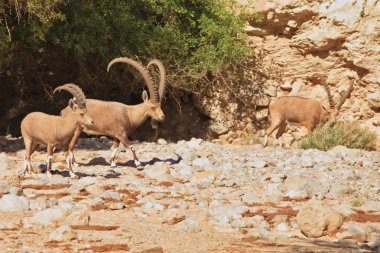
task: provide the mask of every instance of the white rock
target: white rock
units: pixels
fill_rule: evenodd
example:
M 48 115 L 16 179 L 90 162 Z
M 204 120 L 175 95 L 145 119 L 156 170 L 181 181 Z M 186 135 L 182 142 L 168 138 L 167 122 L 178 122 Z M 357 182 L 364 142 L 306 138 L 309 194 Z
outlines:
M 178 173 L 182 175 L 183 176 L 190 176 L 194 174 L 194 172 L 191 166 L 185 165 L 180 165 L 178 169 Z
M 343 218 L 342 214 L 327 206 L 323 206 L 319 203 L 315 201 L 309 201 L 305 206 L 300 209 L 296 217 L 297 222 L 303 234 L 304 234 L 308 237 L 316 238 L 322 236 L 326 230 L 331 231 L 339 228 L 343 223 Z
M 86 205 L 81 205 L 74 208 L 68 212 L 68 214 L 65 218 L 65 222 L 66 222 L 70 225 L 88 225 L 90 220 L 90 214 L 89 216 L 90 208 Z
M 182 160 L 181 162 L 186 162 L 191 161 L 197 158 L 198 156 L 190 150 L 188 149 L 186 149 L 186 150 L 180 153 L 181 154 L 180 156 Z
M 152 166 L 154 167 L 149 167 L 144 169 L 144 172 L 148 178 L 154 179 L 158 179 L 163 176 L 167 174 L 168 174 L 168 168 L 165 166 Z
M 153 202 L 148 202 L 143 205 L 144 211 L 150 213 L 150 214 L 153 213 L 157 213 L 163 211 L 165 208 L 162 204 Z
M 192 165 L 195 166 L 197 166 L 204 169 L 210 165 L 210 160 L 207 158 L 196 158 L 196 159 L 192 161 Z
M 10 187 L 9 185 L 5 183 L 0 181 L 0 194 L 4 194 L 9 193 Z
M 22 195 L 23 190 L 21 188 L 12 186 L 9 190 L 9 194 L 14 195 L 18 195 L 18 196 Z
M 49 236 L 49 241 L 59 242 L 63 242 L 70 241 L 76 238 L 76 233 L 68 224 L 64 224 L 52 232 Z
M 162 145 L 166 145 L 167 143 L 167 141 L 165 139 L 161 138 L 160 137 L 157 141 L 158 144 Z
M 46 197 L 42 196 L 38 198 L 33 200 L 30 200 L 30 209 L 33 210 L 37 210 L 39 211 L 43 210 L 47 208 L 47 205 L 46 201 L 47 201 Z
M 24 211 L 29 210 L 29 201 L 25 197 L 21 196 L 6 194 L 8 195 L 4 195 L 0 200 L 0 211 L 13 212 Z
M 180 222 L 177 226 L 181 229 L 185 231 L 192 232 L 200 232 L 201 230 L 199 219 L 195 216 L 188 216 L 184 221 Z
M 380 210 L 380 201 L 375 201 L 370 200 L 366 201 L 361 207 L 361 211 L 362 210 L 366 212 L 375 211 L 375 212 L 379 212 Z
M 304 190 L 300 190 L 298 191 L 294 190 L 290 190 L 284 195 L 290 198 L 299 199 L 307 198 L 308 197 L 308 193 Z
M 247 165 L 250 167 L 257 168 L 257 169 L 261 169 L 267 166 L 267 162 L 263 160 L 259 159 L 256 160 L 251 162 L 250 161 Z
M 276 228 L 277 231 L 285 232 L 289 230 L 288 225 L 285 223 L 281 223 L 277 225 Z
M 201 144 L 203 140 L 201 139 L 192 138 L 191 140 L 186 142 L 188 148 L 198 148 Z
M 301 159 L 301 165 L 304 167 L 309 168 L 313 167 L 314 164 L 313 161 L 310 156 L 302 156 Z
M 357 242 L 362 243 L 366 241 L 367 239 L 367 234 L 365 230 L 365 229 L 354 224 L 350 223 L 347 227 L 347 230 L 344 231 L 340 233 L 337 233 L 336 236 L 339 239 L 351 239 L 356 241 Z
M 96 184 L 100 181 L 95 177 L 83 177 L 81 178 L 77 181 L 77 185 L 78 184 L 85 186 L 93 184 Z
M 166 213 L 162 219 L 162 223 L 170 225 L 173 225 L 178 223 L 186 219 L 187 214 L 182 211 L 184 210 L 180 210 L 175 208 L 176 209 L 169 209 Z
M 109 209 L 114 210 L 120 210 L 124 208 L 125 206 L 125 204 L 121 202 L 115 203 L 113 202 L 109 204 Z
M 243 202 L 248 204 L 252 204 L 256 202 L 258 202 L 258 196 L 257 196 L 258 194 L 254 192 L 247 192 L 249 193 L 245 193 L 242 197 L 242 200 Z
M 292 198 L 306 198 L 307 196 L 311 198 L 315 196 L 324 196 L 329 190 L 329 185 L 324 185 L 317 181 L 313 179 L 306 178 L 302 176 L 288 176 L 284 182 L 282 186 L 282 191 L 287 193 L 286 194 L 285 196 L 288 196 Z
M 12 169 L 11 166 L 11 162 L 7 155 L 5 153 L 1 153 L 0 156 L 0 171 L 4 171 Z
M 211 217 L 210 221 L 212 224 L 219 225 L 227 225 L 234 219 L 240 219 L 242 218 L 242 214 L 248 212 L 249 210 L 250 209 L 246 206 L 232 205 L 223 205 L 210 209 L 209 213 Z
M 99 197 L 103 199 L 110 199 L 119 200 L 120 202 L 121 198 L 121 194 L 119 192 L 113 191 L 107 191 L 99 193 L 98 193 L 94 196 Z
M 49 226 L 53 225 L 57 222 L 63 219 L 65 215 L 65 211 L 60 208 L 51 208 L 41 211 L 37 212 L 36 214 L 29 219 L 29 222 L 33 224 L 37 224 Z

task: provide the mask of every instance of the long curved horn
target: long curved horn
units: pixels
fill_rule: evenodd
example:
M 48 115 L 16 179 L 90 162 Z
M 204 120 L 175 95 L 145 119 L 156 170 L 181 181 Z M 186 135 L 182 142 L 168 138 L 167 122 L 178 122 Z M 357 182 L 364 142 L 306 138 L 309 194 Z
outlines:
M 349 96 L 351 93 L 353 89 L 353 85 L 354 81 L 352 79 L 349 84 L 349 87 L 348 88 L 342 96 L 339 102 L 336 107 L 336 109 L 337 113 L 338 113 L 345 101 Z
M 328 86 L 326 81 L 326 77 L 322 74 L 320 73 L 316 73 L 306 79 L 312 82 L 317 84 L 321 84 L 323 86 L 327 93 L 329 105 L 330 109 L 334 109 L 334 102 L 332 97 L 331 92 Z
M 166 70 L 163 64 L 160 60 L 156 59 L 154 59 L 150 61 L 147 66 L 147 68 L 148 70 L 151 65 L 155 65 L 158 67 L 160 74 L 159 92 L 159 101 L 161 102 L 165 94 L 166 84 Z
M 108 65 L 107 68 L 107 72 L 109 72 L 110 67 L 115 63 L 121 62 L 129 64 L 133 66 L 142 76 L 148 88 L 149 92 L 150 98 L 152 102 L 157 103 L 158 101 L 158 94 L 153 84 L 153 80 L 147 69 L 141 64 L 138 62 L 129 58 L 123 57 L 119 57 L 121 58 L 116 58 L 111 61 Z
M 53 93 L 58 92 L 62 90 L 65 90 L 72 94 L 76 100 L 77 103 L 79 108 L 81 108 L 81 109 L 86 107 L 86 103 L 85 96 L 81 88 L 78 86 L 72 83 L 68 83 L 68 84 L 61 85 L 54 89 Z
M 325 89 L 328 97 L 328 101 L 329 103 L 330 109 L 334 109 L 335 108 L 333 98 L 331 94 L 331 92 L 329 86 L 327 84 L 326 79 L 323 79 L 321 83 L 322 85 Z

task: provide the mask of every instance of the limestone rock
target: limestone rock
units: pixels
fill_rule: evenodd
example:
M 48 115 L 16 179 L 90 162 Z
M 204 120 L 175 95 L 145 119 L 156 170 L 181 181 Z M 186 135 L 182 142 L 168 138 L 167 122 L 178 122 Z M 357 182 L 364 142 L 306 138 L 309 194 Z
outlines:
M 45 226 L 50 226 L 54 225 L 64 219 L 65 215 L 65 211 L 63 209 L 59 208 L 49 208 L 42 211 L 40 211 L 35 214 L 29 219 L 26 221 L 32 224 L 44 225 Z
M 351 239 L 356 241 L 357 242 L 362 243 L 366 241 L 367 239 L 367 234 L 365 230 L 361 227 L 354 224 L 349 224 L 347 227 L 347 229 L 340 233 L 337 233 L 336 236 L 339 239 Z
M 11 212 L 17 212 L 22 211 L 29 210 L 29 201 L 25 197 L 14 195 L 6 194 L 8 195 L 4 195 L 0 200 L 0 211 Z
M 58 242 L 63 242 L 70 241 L 76 238 L 76 233 L 68 224 L 64 224 L 52 232 L 49 236 L 49 241 Z
M 302 208 L 300 210 L 296 217 L 297 222 L 303 234 L 304 234 L 308 237 L 316 238 L 324 235 L 325 231 L 331 231 L 337 229 L 341 226 L 343 222 L 343 218 L 342 214 L 341 214 L 330 207 L 321 205 L 321 204 L 315 202 L 311 202 L 306 205 Z
M 2 153 L 0 155 L 0 171 L 10 170 L 11 168 L 11 162 L 9 158 L 8 158 L 6 154 Z

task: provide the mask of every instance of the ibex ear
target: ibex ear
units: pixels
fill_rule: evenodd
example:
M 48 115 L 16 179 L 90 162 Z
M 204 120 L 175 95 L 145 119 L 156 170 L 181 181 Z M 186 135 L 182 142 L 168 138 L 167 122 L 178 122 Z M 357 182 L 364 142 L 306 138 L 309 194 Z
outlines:
M 148 99 L 148 95 L 146 91 L 144 90 L 142 94 L 142 98 L 144 102 L 147 102 L 149 98 Z
M 69 106 L 73 111 L 77 111 L 76 110 L 78 107 L 75 100 L 71 99 L 69 101 Z

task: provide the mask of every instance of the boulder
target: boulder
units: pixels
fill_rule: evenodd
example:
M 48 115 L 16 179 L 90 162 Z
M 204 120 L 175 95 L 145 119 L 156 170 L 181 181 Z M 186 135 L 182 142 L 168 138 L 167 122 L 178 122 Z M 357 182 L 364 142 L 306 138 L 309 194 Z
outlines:
M 320 237 L 324 235 L 326 231 L 332 231 L 340 228 L 343 223 L 343 215 L 330 207 L 322 205 L 315 201 L 311 201 L 300 209 L 296 217 L 297 222 L 302 233 L 308 237 L 316 238 Z

